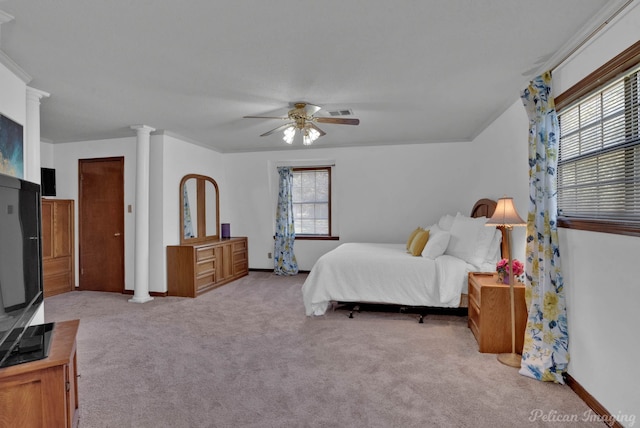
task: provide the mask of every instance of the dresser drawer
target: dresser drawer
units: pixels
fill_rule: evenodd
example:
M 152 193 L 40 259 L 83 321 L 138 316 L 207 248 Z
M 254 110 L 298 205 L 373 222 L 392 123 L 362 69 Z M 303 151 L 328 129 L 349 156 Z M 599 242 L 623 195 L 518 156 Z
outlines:
M 469 305 L 471 305 L 472 300 L 479 308 L 481 305 L 481 286 L 477 283 L 477 279 L 473 280 L 469 276 L 468 285 L 468 293 L 470 302 Z
M 238 262 L 234 263 L 233 268 L 233 275 L 237 275 L 241 273 L 246 273 L 248 270 L 248 264 L 246 260 L 245 260 Z
M 247 241 L 243 239 L 244 240 L 234 241 L 232 244 L 232 250 L 234 253 L 237 252 L 246 251 L 247 249 Z
M 199 276 L 196 279 L 196 289 L 199 289 L 207 287 L 213 285 L 215 282 L 215 272 L 212 272 L 205 275 Z
M 195 269 L 196 271 L 196 276 L 200 276 L 204 274 L 210 273 L 215 271 L 215 259 L 211 259 L 209 260 L 203 261 L 196 263 Z
M 212 259 L 215 257 L 215 250 L 214 246 L 207 246 L 205 247 L 201 247 L 196 249 L 196 262 Z
M 247 260 L 247 252 L 245 251 L 241 251 L 239 252 L 233 252 L 233 259 L 234 263 L 245 262 L 246 264 Z
M 477 339 L 480 328 L 480 315 L 478 307 L 470 301 L 469 307 L 468 308 L 468 312 L 469 326 L 472 330 Z

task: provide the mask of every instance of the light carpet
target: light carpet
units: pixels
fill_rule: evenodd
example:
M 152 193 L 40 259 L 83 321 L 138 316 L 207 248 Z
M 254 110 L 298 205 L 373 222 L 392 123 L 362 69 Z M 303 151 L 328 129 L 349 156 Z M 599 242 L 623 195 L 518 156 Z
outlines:
M 45 299 L 46 322 L 79 319 L 78 352 L 80 427 L 428 427 L 476 427 L 551 426 L 556 427 L 605 426 L 601 423 L 584 420 L 590 409 L 566 386 L 540 382 L 519 375 L 517 370 L 498 363 L 495 355 L 479 353 L 465 316 L 428 315 L 420 325 L 413 314 L 361 313 L 349 320 L 345 311 L 329 311 L 324 317 L 305 317 L 300 288 L 307 275 L 283 277 L 263 272 L 252 272 L 248 276 L 195 298 L 159 297 L 145 304 L 129 303 L 127 295 L 86 291 L 75 291 Z

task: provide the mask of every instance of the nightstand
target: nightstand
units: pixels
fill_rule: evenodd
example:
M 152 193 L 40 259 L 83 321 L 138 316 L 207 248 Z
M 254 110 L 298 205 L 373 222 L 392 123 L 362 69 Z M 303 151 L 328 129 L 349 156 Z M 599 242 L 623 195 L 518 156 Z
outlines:
M 480 352 L 487 353 L 511 353 L 511 325 L 509 285 L 497 283 L 497 273 L 485 273 L 471 272 L 468 276 L 468 294 L 469 298 L 468 313 L 468 326 L 472 331 L 478 343 Z M 524 334 L 527 318 L 527 313 L 524 295 L 524 284 L 518 282 L 514 287 L 516 330 L 516 353 L 522 353 Z

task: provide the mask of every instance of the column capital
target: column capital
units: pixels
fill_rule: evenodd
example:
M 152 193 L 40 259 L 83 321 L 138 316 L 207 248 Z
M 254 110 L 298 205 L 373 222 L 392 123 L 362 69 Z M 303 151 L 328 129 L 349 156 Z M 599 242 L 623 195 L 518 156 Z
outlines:
M 50 93 L 34 88 L 28 86 L 26 87 L 26 91 L 27 99 L 29 100 L 38 101 L 43 98 L 47 98 L 50 97 Z
M 139 135 L 142 134 L 149 134 L 157 129 L 144 125 L 140 124 L 142 125 L 134 125 L 130 126 L 131 129 L 136 131 Z

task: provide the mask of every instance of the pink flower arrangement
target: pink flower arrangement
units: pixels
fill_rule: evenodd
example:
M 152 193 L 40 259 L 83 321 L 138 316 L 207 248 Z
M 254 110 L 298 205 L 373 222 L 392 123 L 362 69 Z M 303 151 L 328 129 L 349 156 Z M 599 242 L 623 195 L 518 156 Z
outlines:
M 508 259 L 502 259 L 497 263 L 496 267 L 496 271 L 503 274 L 505 276 L 509 276 L 509 263 Z M 523 263 L 516 259 L 512 259 L 513 272 L 514 276 L 519 277 L 524 273 L 524 267 Z

